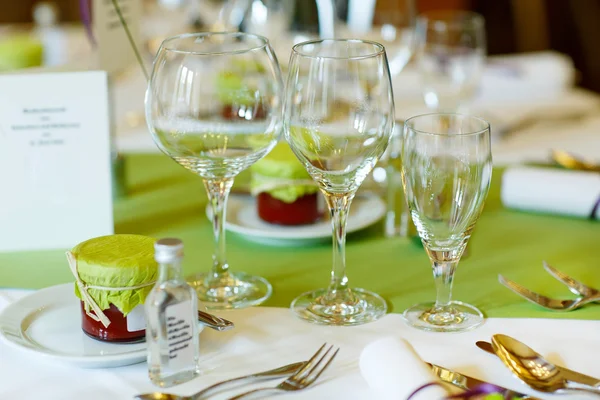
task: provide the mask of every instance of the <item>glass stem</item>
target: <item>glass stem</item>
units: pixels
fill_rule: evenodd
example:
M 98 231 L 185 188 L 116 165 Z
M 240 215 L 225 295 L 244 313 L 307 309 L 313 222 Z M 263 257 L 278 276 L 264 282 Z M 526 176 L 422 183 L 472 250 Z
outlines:
M 329 296 L 336 297 L 346 297 L 351 295 L 348 285 L 348 279 L 346 275 L 345 250 L 347 219 L 350 207 L 354 194 L 334 194 L 326 193 L 326 198 L 329 208 L 332 223 L 333 235 L 333 266 L 329 288 Z
M 433 261 L 433 272 L 437 295 L 436 298 L 435 309 L 443 309 L 448 307 L 451 302 L 453 279 L 456 268 L 458 264 L 458 260 L 454 261 Z
M 211 207 L 214 238 L 215 244 L 215 248 L 213 256 L 213 267 L 211 273 L 213 279 L 219 279 L 228 274 L 228 265 L 226 259 L 226 245 L 224 224 L 226 216 L 226 209 L 227 201 L 233 182 L 233 178 L 228 179 L 210 180 L 205 180 L 204 183 Z

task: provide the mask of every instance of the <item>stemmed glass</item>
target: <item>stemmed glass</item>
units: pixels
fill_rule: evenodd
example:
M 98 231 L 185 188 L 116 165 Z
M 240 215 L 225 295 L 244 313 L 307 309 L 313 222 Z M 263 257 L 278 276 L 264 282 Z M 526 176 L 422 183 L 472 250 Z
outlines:
M 485 63 L 486 46 L 484 20 L 482 16 L 476 13 L 463 11 L 433 11 L 419 15 L 416 24 L 416 54 L 421 77 L 422 91 L 426 105 L 433 110 L 447 112 L 455 112 L 466 106 L 476 93 Z
M 207 192 L 212 212 L 215 247 L 212 272 L 192 277 L 199 297 L 210 308 L 239 308 L 259 304 L 270 296 L 272 289 L 270 284 L 263 278 L 242 273 L 231 273 L 226 259 L 224 223 L 227 199 L 235 176 L 268 153 L 278 141 L 281 130 L 281 115 L 283 84 L 277 60 L 266 38 L 257 35 L 238 33 L 196 33 L 171 37 L 163 42 L 156 57 L 146 97 L 146 114 L 149 127 L 157 146 L 179 164 L 202 178 Z
M 333 268 L 329 287 L 305 293 L 293 301 L 291 308 L 300 318 L 317 323 L 335 325 L 356 325 L 375 320 L 386 313 L 386 302 L 378 295 L 363 289 L 349 289 L 346 273 L 345 253 L 346 223 L 351 203 L 358 188 L 386 149 L 392 133 L 394 118 L 394 103 L 386 53 L 382 45 L 368 41 L 339 39 L 304 42 L 294 46 L 290 60 L 284 111 L 284 132 L 293 151 L 316 182 L 325 196 L 332 222 L 333 234 Z
M 405 134 L 402 158 L 402 173 L 403 183 L 412 218 L 432 264 L 437 294 L 436 302 L 415 305 L 404 312 L 404 317 L 411 326 L 430 331 L 462 331 L 474 328 L 483 322 L 483 315 L 475 306 L 451 300 L 453 275 L 481 212 L 488 193 L 492 171 L 490 136 L 490 126 L 484 119 L 458 114 L 429 114 L 410 118 L 405 123 Z
M 390 1 L 366 1 L 362 2 L 354 1 L 336 1 L 337 5 L 345 5 L 342 10 L 347 11 L 348 17 L 347 27 L 352 36 L 376 41 L 384 45 L 389 58 L 390 71 L 392 76 L 398 75 L 404 68 L 412 56 L 414 44 L 415 20 L 416 9 L 415 0 L 394 0 Z

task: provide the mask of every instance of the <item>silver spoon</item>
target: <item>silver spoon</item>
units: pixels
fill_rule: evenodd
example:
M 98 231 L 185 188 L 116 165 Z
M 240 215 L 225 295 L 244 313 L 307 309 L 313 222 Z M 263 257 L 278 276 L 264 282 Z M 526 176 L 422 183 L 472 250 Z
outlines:
M 497 334 L 492 337 L 492 345 L 496 354 L 514 375 L 527 385 L 536 390 L 549 393 L 560 392 L 567 390 L 576 390 L 598 395 L 600 395 L 600 389 L 588 387 L 578 387 L 568 384 L 575 381 L 567 380 L 561 370 L 556 366 L 548 361 L 539 354 L 529 347 L 515 339 L 505 335 Z
M 234 378 L 217 383 L 202 390 L 190 396 L 182 396 L 173 394 L 157 392 L 137 395 L 133 398 L 140 400 L 198 400 L 201 396 L 214 389 L 222 385 L 241 380 L 256 378 L 279 378 L 288 376 L 296 372 L 305 365 L 305 362 L 298 362 L 271 370 Z
M 203 311 L 198 310 L 198 320 L 203 324 L 209 327 L 218 331 L 226 331 L 234 328 L 234 323 L 225 319 L 211 314 Z

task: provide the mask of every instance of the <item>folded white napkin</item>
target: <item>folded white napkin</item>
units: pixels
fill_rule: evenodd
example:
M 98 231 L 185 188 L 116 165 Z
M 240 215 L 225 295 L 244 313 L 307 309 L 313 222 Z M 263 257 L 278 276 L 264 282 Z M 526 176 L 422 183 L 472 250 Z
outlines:
M 439 382 L 438 378 L 432 373 L 431 369 L 427 366 L 408 342 L 396 337 L 387 337 L 368 344 L 361 353 L 359 363 L 361 373 L 371 389 L 379 395 L 376 399 L 405 400 L 417 389 L 431 382 Z M 411 400 L 440 400 L 449 395 L 443 387 L 435 385 L 420 390 Z
M 4 295 L 5 294 L 0 293 L 0 311 L 2 311 L 7 305 L 11 303 L 11 299 Z
M 510 168 L 505 171 L 502 179 L 501 198 L 504 205 L 509 208 L 587 218 L 600 219 L 600 208 L 599 204 L 600 198 L 600 174 L 592 172 L 573 171 L 550 168 L 528 167 L 523 166 Z

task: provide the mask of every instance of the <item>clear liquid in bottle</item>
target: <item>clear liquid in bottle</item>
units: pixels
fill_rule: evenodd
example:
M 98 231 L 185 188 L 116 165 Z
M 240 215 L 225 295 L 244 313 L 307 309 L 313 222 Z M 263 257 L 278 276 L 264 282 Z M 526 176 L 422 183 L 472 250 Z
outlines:
M 148 296 L 145 303 L 146 319 L 146 337 L 148 348 L 148 362 L 149 376 L 152 382 L 161 387 L 167 387 L 188 381 L 199 375 L 199 338 L 197 316 L 197 296 L 195 290 L 186 283 L 182 276 L 181 269 L 181 262 L 183 255 L 183 243 L 178 239 L 161 239 L 155 243 L 155 258 L 159 265 L 159 280 Z

